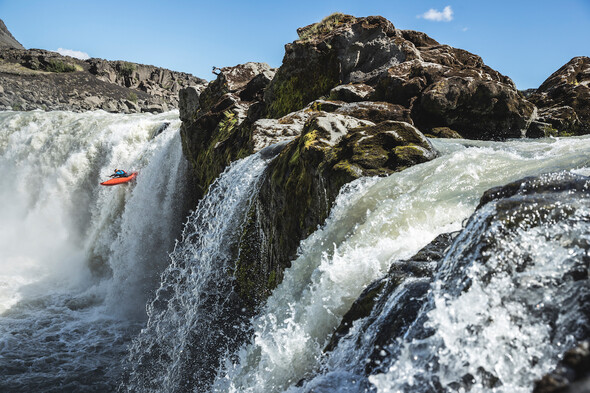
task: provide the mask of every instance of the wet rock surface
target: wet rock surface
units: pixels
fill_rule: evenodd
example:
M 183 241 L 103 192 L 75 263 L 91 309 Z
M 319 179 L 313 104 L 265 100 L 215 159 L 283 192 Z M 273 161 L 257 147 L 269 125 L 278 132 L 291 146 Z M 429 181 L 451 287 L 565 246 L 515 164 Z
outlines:
M 425 137 L 409 123 L 394 121 L 385 121 L 378 124 L 344 115 L 319 111 L 314 114 L 305 122 L 301 135 L 288 144 L 270 166 L 249 214 L 242 238 L 236 272 L 238 292 L 254 306 L 260 303 L 282 279 L 284 269 L 289 266 L 300 241 L 311 234 L 326 218 L 337 195 L 344 184 L 363 176 L 383 176 L 435 158 L 437 153 Z M 256 270 L 256 275 L 248 274 Z

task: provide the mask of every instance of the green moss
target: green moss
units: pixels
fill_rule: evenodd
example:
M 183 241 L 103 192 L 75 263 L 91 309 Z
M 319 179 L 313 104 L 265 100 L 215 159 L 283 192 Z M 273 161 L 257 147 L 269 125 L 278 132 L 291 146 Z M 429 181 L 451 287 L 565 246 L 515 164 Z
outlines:
M 398 161 L 400 166 L 408 166 L 427 161 L 428 160 L 423 149 L 417 146 L 411 145 L 406 145 L 402 146 L 398 146 L 394 148 L 394 153 Z
M 136 68 L 135 64 L 127 62 L 123 62 L 119 64 L 118 68 L 118 72 L 122 75 L 128 77 L 130 77 L 135 70 Z
M 49 59 L 49 63 L 45 68 L 45 70 L 49 72 L 59 73 L 72 72 L 79 70 L 82 67 L 76 67 L 76 65 L 59 60 L 55 59 L 51 59 L 50 61 Z
M 329 93 L 331 89 L 340 83 L 339 74 L 339 64 L 333 51 L 318 52 L 310 50 L 312 58 L 301 59 L 297 62 L 281 67 L 269 87 L 268 93 L 265 97 L 267 104 L 268 118 L 279 118 L 303 108 L 309 103 Z
M 128 93 L 127 98 L 130 101 L 137 103 L 138 99 L 138 97 L 136 93 L 132 91 Z
M 309 40 L 332 31 L 351 19 L 351 17 L 342 13 L 336 12 L 326 17 L 319 22 L 314 24 L 307 28 L 303 29 L 298 32 L 299 39 L 303 41 Z

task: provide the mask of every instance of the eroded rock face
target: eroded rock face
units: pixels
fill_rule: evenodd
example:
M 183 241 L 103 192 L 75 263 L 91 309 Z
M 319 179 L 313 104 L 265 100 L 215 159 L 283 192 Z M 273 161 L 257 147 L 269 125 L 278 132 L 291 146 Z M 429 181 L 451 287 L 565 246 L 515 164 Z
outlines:
M 256 119 L 249 115 L 250 108 L 256 102 L 243 99 L 261 97 L 262 91 L 275 73 L 266 63 L 248 63 L 233 67 L 225 67 L 219 70 L 217 78 L 209 84 L 200 94 L 190 87 L 181 91 L 181 118 L 183 122 L 181 128 L 184 153 L 192 167 L 190 180 L 194 187 L 193 197 L 195 203 L 203 196 L 209 186 L 230 163 L 253 153 L 254 147 L 252 140 L 252 125 Z M 261 144 L 261 148 L 268 146 Z
M 267 176 L 251 209 L 240 245 L 240 255 L 236 267 L 237 288 L 242 297 L 253 306 L 259 304 L 282 279 L 284 269 L 289 266 L 300 240 L 312 233 L 325 219 L 342 185 L 362 176 L 386 175 L 413 165 L 433 159 L 437 154 L 428 141 L 416 128 L 405 122 L 387 121 L 378 124 L 344 115 L 319 111 L 312 115 L 305 123 L 301 135 L 287 145 L 280 154 L 269 166 Z
M 535 92 L 531 94 L 529 99 L 539 108 L 538 117 L 540 121 L 551 125 L 554 133 L 561 135 L 580 135 L 590 133 L 590 57 L 575 57 L 549 77 Z
M 300 39 L 287 45 L 283 63 L 265 94 L 268 117 L 279 117 L 302 108 L 312 101 L 324 97 L 339 101 L 353 102 L 364 101 L 383 101 L 404 107 L 410 114 L 413 123 L 424 132 L 439 127 L 449 127 L 464 137 L 474 139 L 502 139 L 524 136 L 534 114 L 534 106 L 519 93 L 510 79 L 485 65 L 480 57 L 463 50 L 440 44 L 422 32 L 398 30 L 388 21 L 381 17 L 356 18 L 348 15 L 334 15 L 317 24 L 300 29 Z
M 0 52 L 0 83 L 4 90 L 0 95 L 0 109 L 27 110 L 39 109 L 81 111 L 102 109 L 109 112 L 162 112 L 177 108 L 179 104 L 178 92 L 184 87 L 192 86 L 199 90 L 204 89 L 204 80 L 185 73 L 176 72 L 157 67 L 126 62 L 97 59 L 80 60 L 54 52 L 37 49 L 5 49 Z

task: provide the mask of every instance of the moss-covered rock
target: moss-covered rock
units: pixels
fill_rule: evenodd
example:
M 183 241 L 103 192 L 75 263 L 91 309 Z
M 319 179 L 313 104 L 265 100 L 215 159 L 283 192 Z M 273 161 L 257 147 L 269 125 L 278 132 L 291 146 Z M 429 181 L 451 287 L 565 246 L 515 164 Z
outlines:
M 343 185 L 362 176 L 386 175 L 418 163 L 427 161 L 435 157 L 436 153 L 426 138 L 414 127 L 408 123 L 389 121 L 377 124 L 334 113 L 319 112 L 312 115 L 305 124 L 301 135 L 286 146 L 276 159 L 269 166 L 266 179 L 262 183 L 260 191 L 251 208 L 240 245 L 240 253 L 236 267 L 237 290 L 253 307 L 261 302 L 282 279 L 284 269 L 290 265 L 300 241 L 311 234 L 326 218 L 335 199 Z
M 312 101 L 329 94 L 334 87 L 343 83 L 359 83 L 378 75 L 391 66 L 407 59 L 407 48 L 400 34 L 390 22 L 381 17 L 356 18 L 348 15 L 339 16 L 299 30 L 301 39 L 286 45 L 283 63 L 265 94 L 269 117 L 279 117 L 302 108 Z
M 273 72 L 268 65 L 261 63 L 248 63 L 234 67 L 226 67 L 221 69 L 216 79 L 208 84 L 207 88 L 195 99 L 196 94 L 181 94 L 183 112 L 181 116 L 182 120 L 181 133 L 184 153 L 190 164 L 191 170 L 192 199 L 194 204 L 204 195 L 210 185 L 230 163 L 253 153 L 254 147 L 252 140 L 252 122 L 248 117 L 248 111 L 253 102 L 242 100 L 240 95 L 247 90 L 245 97 L 252 98 L 265 88 L 264 79 L 258 81 L 253 86 L 249 83 L 258 75 L 265 73 L 267 84 Z

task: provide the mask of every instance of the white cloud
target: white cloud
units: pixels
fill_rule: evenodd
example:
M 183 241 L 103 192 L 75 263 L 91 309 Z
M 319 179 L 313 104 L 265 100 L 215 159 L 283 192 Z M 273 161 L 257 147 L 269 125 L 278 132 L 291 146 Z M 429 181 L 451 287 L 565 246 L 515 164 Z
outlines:
M 77 58 L 82 60 L 86 60 L 90 58 L 88 54 L 84 52 L 67 49 L 62 48 L 58 48 L 55 52 L 56 52 L 62 55 Z
M 427 20 L 441 22 L 439 21 L 450 22 L 453 18 L 453 11 L 451 6 L 446 6 L 442 12 L 435 9 L 430 9 L 423 14 L 418 16 L 418 18 L 423 18 Z

